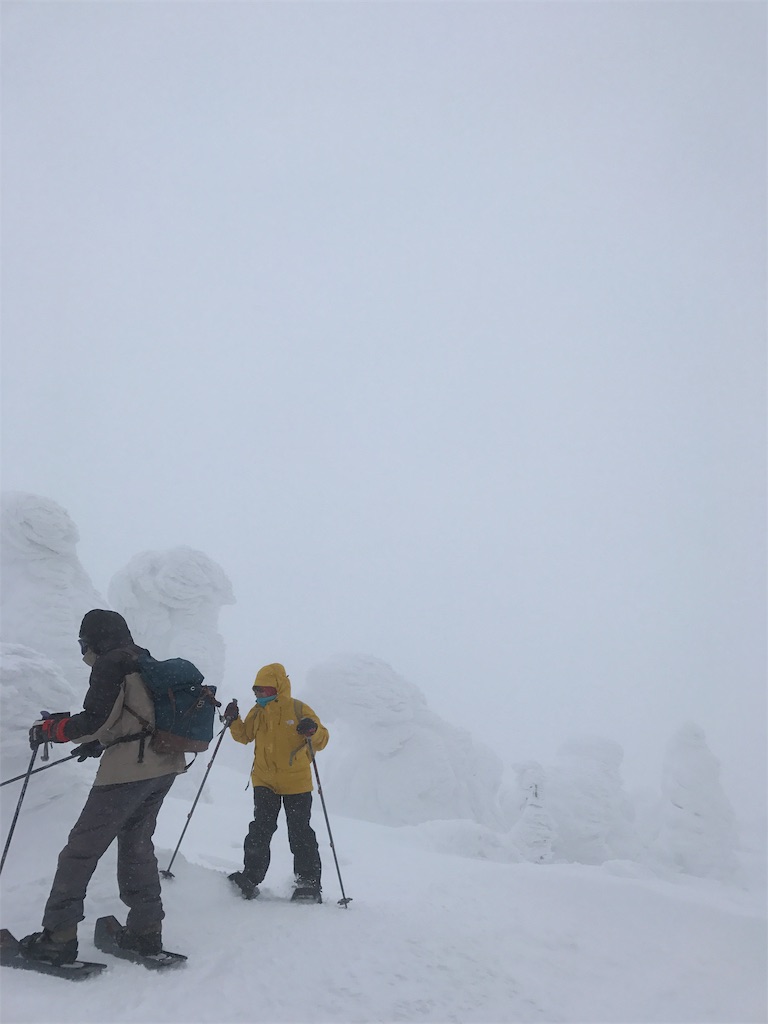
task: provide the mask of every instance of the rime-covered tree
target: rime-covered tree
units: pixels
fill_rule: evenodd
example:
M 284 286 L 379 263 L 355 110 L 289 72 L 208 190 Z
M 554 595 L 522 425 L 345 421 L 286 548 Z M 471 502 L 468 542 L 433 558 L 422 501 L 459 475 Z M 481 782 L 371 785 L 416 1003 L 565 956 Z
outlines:
M 510 831 L 509 837 L 516 848 L 526 860 L 537 863 L 549 863 L 553 858 L 553 843 L 555 832 L 555 823 L 545 806 L 545 793 L 546 781 L 544 769 L 538 762 L 529 762 L 517 766 L 518 784 L 521 796 L 521 807 L 520 816 Z
M 88 670 L 83 664 L 77 641 L 80 623 L 86 611 L 105 605 L 81 564 L 77 554 L 78 530 L 66 510 L 50 499 L 25 492 L 6 492 L 2 494 L 0 524 L 0 637 L 4 643 L 20 644 L 49 658 L 73 685 L 79 688 L 88 682 Z
M 631 804 L 625 792 L 620 770 L 624 752 L 619 744 L 602 738 L 582 737 L 569 740 L 560 747 L 556 764 L 549 774 L 548 808 L 556 823 L 556 835 L 553 848 L 556 859 L 597 865 L 609 859 L 632 859 L 639 854 L 639 844 L 633 825 Z
M 224 675 L 225 645 L 217 624 L 221 606 L 235 602 L 230 581 L 222 568 L 202 552 L 182 546 L 166 551 L 149 551 L 137 555 L 111 579 L 108 591 L 111 606 L 125 616 L 137 643 L 148 648 L 155 658 L 185 657 L 197 665 L 209 684 L 220 686 Z
M 709 748 L 703 730 L 690 722 L 681 728 L 668 743 L 663 764 L 660 827 L 653 849 L 664 861 L 687 873 L 699 876 L 725 878 L 734 871 L 736 840 L 734 812 L 720 782 L 720 763 Z
M 371 656 L 340 656 L 309 671 L 305 695 L 326 724 L 332 725 L 333 742 L 324 753 L 324 783 L 334 792 L 334 807 L 342 814 L 390 825 L 413 825 L 437 819 L 466 819 L 497 828 L 500 822 L 498 796 L 502 775 L 502 763 L 492 750 L 475 739 L 469 732 L 451 725 L 430 709 L 421 690 L 397 674 L 388 664 Z
M 84 687 L 76 688 L 66 679 L 56 664 L 36 651 L 19 644 L 0 644 L 0 772 L 4 780 L 13 778 L 27 770 L 31 757 L 28 736 L 30 727 L 43 710 L 52 712 L 65 711 L 77 712 L 80 708 Z M 54 798 L 72 801 L 74 808 L 92 781 L 96 763 L 91 760 L 81 764 L 75 761 L 37 774 L 30 782 L 25 798 L 25 806 L 28 810 L 45 804 Z M 3 817 L 12 810 L 20 793 L 20 783 L 3 790 Z M 51 761 L 68 755 L 73 748 L 67 745 L 50 747 Z M 36 765 L 40 766 L 42 751 L 39 750 Z

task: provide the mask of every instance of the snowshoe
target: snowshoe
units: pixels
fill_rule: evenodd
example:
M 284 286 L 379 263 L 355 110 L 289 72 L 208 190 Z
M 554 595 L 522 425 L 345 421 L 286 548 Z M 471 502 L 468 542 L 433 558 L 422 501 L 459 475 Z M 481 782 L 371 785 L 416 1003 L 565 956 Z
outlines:
M 253 882 L 242 872 L 238 871 L 228 875 L 228 880 L 236 887 L 243 899 L 250 900 L 257 898 L 259 894 L 259 888 L 257 884 Z
M 162 936 L 159 930 L 146 933 L 134 933 L 124 928 L 115 936 L 121 949 L 144 956 L 155 956 L 162 952 Z
M 26 970 L 75 981 L 89 978 L 99 974 L 106 969 L 107 964 L 76 960 L 68 960 L 55 963 L 49 960 L 37 959 L 26 956 L 20 943 L 7 929 L 0 929 L 0 965 L 12 968 Z M 38 952 L 41 951 L 38 944 Z
M 18 943 L 21 954 L 30 960 L 44 961 L 55 966 L 60 966 L 77 961 L 78 945 L 77 938 L 70 939 L 65 941 L 54 941 L 50 930 L 44 929 L 42 931 L 33 933 L 21 939 Z
M 113 915 L 97 919 L 94 934 L 94 943 L 97 948 L 113 956 L 141 964 L 150 970 L 159 970 L 183 964 L 188 959 L 184 954 L 170 952 L 162 949 L 159 932 L 137 935 L 125 929 Z M 149 949 L 156 950 L 152 952 L 142 952 Z
M 298 878 L 291 898 L 291 902 L 322 903 L 321 888 L 319 880 L 311 879 Z

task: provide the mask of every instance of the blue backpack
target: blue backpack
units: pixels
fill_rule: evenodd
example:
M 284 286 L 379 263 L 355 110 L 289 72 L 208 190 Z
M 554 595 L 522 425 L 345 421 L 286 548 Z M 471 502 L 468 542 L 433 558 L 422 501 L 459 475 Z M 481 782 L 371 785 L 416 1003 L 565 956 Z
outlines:
M 155 752 L 162 754 L 181 752 L 197 753 L 206 750 L 213 737 L 216 708 L 221 705 L 216 699 L 216 687 L 203 685 L 204 677 L 193 663 L 181 658 L 159 661 L 146 654 L 141 654 L 137 660 L 139 673 L 154 703 L 155 719 L 154 728 L 131 709 L 127 708 L 144 725 L 139 760 L 143 760 L 143 739 L 151 735 L 150 745 Z

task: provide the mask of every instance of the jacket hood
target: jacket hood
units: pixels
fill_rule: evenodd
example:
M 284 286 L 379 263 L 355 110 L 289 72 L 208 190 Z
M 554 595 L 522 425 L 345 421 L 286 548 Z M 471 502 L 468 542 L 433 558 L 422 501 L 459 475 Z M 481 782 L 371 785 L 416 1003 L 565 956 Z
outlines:
M 254 686 L 263 686 L 274 687 L 277 691 L 277 697 L 290 697 L 291 692 L 290 681 L 283 665 L 278 663 L 274 663 L 263 667 L 259 670 L 254 681 Z
M 81 640 L 85 641 L 94 653 L 101 655 L 126 644 L 133 644 L 133 638 L 125 620 L 119 613 L 109 610 L 95 609 L 87 612 L 82 621 L 79 635 Z

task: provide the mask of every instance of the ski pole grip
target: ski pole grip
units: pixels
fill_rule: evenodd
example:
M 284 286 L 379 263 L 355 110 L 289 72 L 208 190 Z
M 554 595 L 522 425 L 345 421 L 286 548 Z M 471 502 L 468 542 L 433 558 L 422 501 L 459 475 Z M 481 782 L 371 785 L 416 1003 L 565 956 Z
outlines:
M 45 740 L 43 752 L 41 756 L 41 760 L 45 762 L 49 761 L 49 744 Z M 52 717 L 51 713 L 47 711 L 41 711 L 40 716 L 42 720 L 48 719 Z
M 40 716 L 42 720 L 58 719 L 69 718 L 69 712 L 58 713 L 54 714 L 47 711 L 41 711 Z M 44 748 L 41 758 L 42 761 L 49 761 L 49 741 L 45 739 Z

